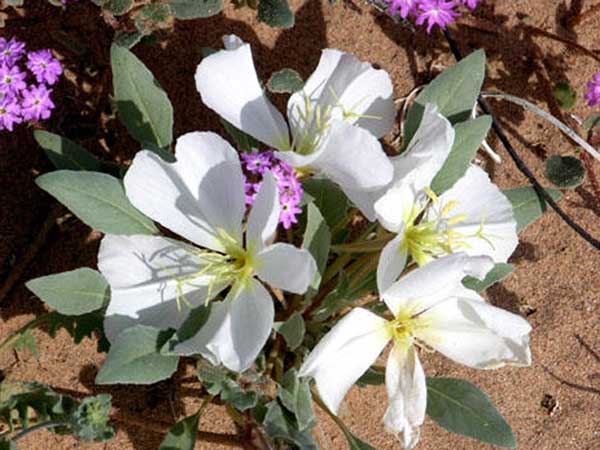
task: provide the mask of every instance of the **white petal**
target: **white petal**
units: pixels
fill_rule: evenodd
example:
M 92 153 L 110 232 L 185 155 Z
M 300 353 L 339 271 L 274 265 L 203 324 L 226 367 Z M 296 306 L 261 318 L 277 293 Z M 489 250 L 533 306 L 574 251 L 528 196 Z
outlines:
M 398 184 L 392 187 L 374 203 L 374 209 L 377 219 L 384 228 L 392 232 L 398 232 L 403 229 L 414 215 L 414 209 L 420 210 L 422 206 L 426 204 L 424 199 L 418 196 L 411 185 Z
M 405 450 L 413 449 L 419 441 L 420 427 L 424 421 L 426 410 L 427 397 L 426 378 L 418 357 L 413 346 L 407 347 L 401 347 L 395 345 L 389 355 L 386 368 L 386 388 L 388 396 L 389 405 L 384 417 L 384 422 L 387 430 L 393 433 L 402 433 L 401 441 Z
M 224 250 L 219 239 L 219 230 L 223 230 L 239 241 L 241 237 L 241 224 L 245 209 L 244 182 L 237 153 L 226 141 L 214 133 L 206 132 L 196 132 L 183 135 L 178 140 L 176 146 L 177 162 L 167 163 L 153 152 L 145 151 L 138 152 L 124 180 L 127 195 L 132 204 L 142 212 L 172 231 L 201 246 L 220 251 Z
M 241 288 L 233 286 L 227 297 L 223 302 L 213 304 L 208 321 L 194 337 L 177 345 L 174 350 L 179 354 L 188 355 L 197 353 L 206 357 L 214 364 L 221 363 L 234 372 L 242 372 L 248 369 L 252 364 L 265 344 L 272 329 L 274 317 L 274 308 L 272 298 L 265 288 L 256 279 L 251 279 Z
M 322 53 L 318 66 L 306 82 L 303 90 L 291 96 L 288 105 L 288 116 L 293 124 L 300 122 L 298 115 L 305 113 L 305 98 L 312 102 L 314 109 L 318 104 L 323 111 L 328 107 L 333 108 L 333 114 L 341 119 L 344 111 L 353 115 L 347 117 L 347 122 L 357 125 L 369 131 L 379 139 L 391 130 L 396 114 L 396 110 L 393 101 L 393 86 L 390 78 L 386 71 L 374 69 L 372 65 L 366 62 L 362 62 L 352 55 L 331 49 L 325 49 Z M 360 115 L 371 116 L 359 118 Z
M 405 267 L 407 259 L 407 249 L 403 248 L 404 236 L 404 230 L 402 229 L 395 238 L 386 244 L 382 251 L 378 262 L 377 271 L 377 286 L 380 293 L 385 292 L 398 278 L 403 271 Z
M 466 236 L 472 236 L 466 239 L 469 246 L 458 249 L 470 255 L 487 255 L 497 262 L 506 262 L 518 244 L 518 239 L 512 205 L 495 184 L 491 182 L 487 173 L 480 168 L 472 165 L 463 177 L 455 183 L 453 187 L 440 196 L 439 209 L 451 201 L 459 202 L 452 210 L 447 217 L 448 220 L 463 215 L 465 219 L 451 227 Z M 478 232 L 482 234 L 483 238 L 477 236 Z
M 344 188 L 369 191 L 376 190 L 386 185 L 392 180 L 393 168 L 380 143 L 374 136 L 364 129 L 353 126 L 340 121 L 333 121 L 327 138 L 318 157 L 312 164 L 314 168 L 322 171 L 330 178 Z
M 256 255 L 256 275 L 270 286 L 294 293 L 301 294 L 305 293 L 308 287 L 313 280 L 317 269 L 315 260 L 311 254 L 305 249 L 299 249 L 290 244 L 278 243 L 266 248 Z
M 269 101 L 261 86 L 257 76 L 249 44 L 241 44 L 228 40 L 226 44 L 232 43 L 234 48 L 222 50 L 204 58 L 198 66 L 195 77 L 197 88 L 204 103 L 223 118 L 234 126 L 264 143 L 276 148 L 289 148 L 289 142 L 288 130 L 284 117 Z
M 236 35 L 232 34 L 230 35 L 224 35 L 222 38 L 223 43 L 226 50 L 234 50 L 240 47 L 246 43 L 240 38 Z
M 470 257 L 463 253 L 458 253 L 445 256 L 435 260 L 424 266 L 416 269 L 403 276 L 381 295 L 392 313 L 396 316 L 400 309 L 414 310 L 415 313 L 426 310 L 443 301 L 456 295 L 464 290 L 462 279 L 468 275 L 481 279 L 490 271 L 494 264 L 489 257 Z
M 430 185 L 432 180 L 442 167 L 449 154 L 454 142 L 455 133 L 449 121 L 443 116 L 437 112 L 437 106 L 427 103 L 421 123 L 406 150 L 399 156 L 391 158 L 394 166 L 394 184 L 412 185 L 417 192 Z
M 527 321 L 519 316 L 481 301 L 468 298 L 453 298 L 437 305 L 422 315 L 423 319 L 431 321 L 431 330 L 416 336 L 438 351 L 457 362 L 478 369 L 492 369 L 507 365 L 526 366 L 531 364 L 531 357 L 529 345 L 529 334 L 532 328 Z
M 172 327 L 177 329 L 190 312 L 184 302 L 180 301 L 181 311 L 177 305 L 177 297 L 183 295 L 192 305 L 197 306 L 206 300 L 209 277 L 199 277 L 184 283 L 177 281 L 192 277 L 202 269 L 203 264 L 189 245 L 170 239 L 153 236 L 124 236 L 106 235 L 101 242 L 98 255 L 98 268 L 109 283 L 111 290 L 111 298 L 106 312 L 105 331 L 109 340 L 113 339 L 124 329 L 137 324 L 142 324 L 164 329 Z
M 326 334 L 308 356 L 300 370 L 299 375 L 314 377 L 320 396 L 331 411 L 337 414 L 341 401 L 350 388 L 375 361 L 389 340 L 389 336 L 385 329 L 386 320 L 362 308 L 355 308 L 335 325 L 330 332 Z
M 262 184 L 250 212 L 247 224 L 248 227 L 246 235 L 247 242 L 245 247 L 254 251 L 259 251 L 273 241 L 277 227 L 280 213 L 279 192 L 276 180 L 269 170 L 264 176 Z

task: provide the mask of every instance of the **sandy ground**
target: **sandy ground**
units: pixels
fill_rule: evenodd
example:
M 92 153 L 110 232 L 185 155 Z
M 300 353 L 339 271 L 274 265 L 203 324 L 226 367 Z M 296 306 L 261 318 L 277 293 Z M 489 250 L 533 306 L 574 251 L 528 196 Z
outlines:
M 482 372 L 460 367 L 437 355 L 423 357 L 427 374 L 465 378 L 485 389 L 516 432 L 521 450 L 600 450 L 600 338 L 598 334 L 600 299 L 600 255 L 550 212 L 521 235 L 521 244 L 510 261 L 518 267 L 515 274 L 487 292 L 490 302 L 527 316 L 533 326 L 532 341 L 533 367 Z M 203 47 L 217 47 L 222 34 L 234 33 L 252 44 L 259 72 L 264 77 L 284 67 L 292 67 L 306 77 L 316 65 L 321 48 L 330 47 L 348 51 L 389 71 L 399 98 L 453 61 L 440 34 L 413 33 L 380 16 L 362 2 L 342 2 L 338 5 L 312 0 L 304 2 L 293 1 L 297 26 L 289 31 L 274 30 L 258 22 L 254 12 L 227 6 L 225 14 L 206 20 L 178 22 L 173 33 L 164 37 L 159 46 L 140 45 L 134 50 L 155 74 L 175 106 L 175 137 L 191 130 L 220 130 L 216 116 L 203 107 L 194 87 L 193 75 Z M 488 2 L 473 17 L 464 19 L 453 31 L 464 53 L 484 47 L 490 60 L 486 88 L 517 94 L 556 112 L 551 89 L 556 82 L 567 81 L 582 95 L 590 75 L 600 70 L 597 36 L 600 14 L 571 29 L 565 28 L 565 19 L 600 3 L 596 1 L 520 0 Z M 26 16 L 10 20 L 0 35 L 23 38 L 33 48 L 53 47 L 63 54 L 72 81 L 63 80 L 55 97 L 60 109 L 46 128 L 77 140 L 103 159 L 127 160 L 139 149 L 118 123 L 102 117 L 110 84 L 108 57 L 111 33 L 90 1 L 79 1 L 63 12 L 37 0 L 26 0 Z M 85 448 L 115 450 L 151 450 L 157 448 L 163 436 L 153 421 L 172 423 L 173 417 L 193 412 L 198 386 L 166 382 L 143 388 L 96 389 L 92 380 L 105 355 L 95 353 L 95 342 L 88 340 L 78 347 L 63 332 L 54 340 L 37 331 L 41 353 L 39 361 L 29 354 L 9 352 L 0 355 L 0 368 L 7 379 L 39 381 L 60 388 L 83 392 L 111 392 L 119 412 L 143 423 L 116 423 L 117 438 L 105 444 L 85 445 L 70 438 L 37 433 L 20 445 L 25 450 Z M 55 202 L 33 185 L 35 176 L 52 169 L 27 129 L 0 135 L 0 279 L 4 279 L 27 249 Z M 0 303 L 0 340 L 45 310 L 42 304 L 25 289 L 22 282 L 35 277 L 84 266 L 95 267 L 99 235 L 76 221 L 67 221 L 54 229 L 12 293 Z M 525 161 L 542 177 L 544 160 L 553 154 L 574 154 L 575 148 L 563 136 L 536 118 L 514 107 L 494 103 L 495 109 Z M 380 450 L 400 448 L 394 437 L 384 432 L 381 420 L 386 403 L 384 387 L 353 388 L 340 414 L 354 432 Z M 600 208 L 588 183 L 566 194 L 560 205 L 595 236 L 600 236 Z M 472 450 L 492 448 L 445 432 L 428 420 L 422 431 L 421 450 Z M 504 187 L 522 186 L 526 182 L 503 151 L 504 163 L 496 165 L 483 161 L 497 183 Z M 324 449 L 346 449 L 345 439 L 326 419 L 316 433 Z M 201 423 L 202 430 L 232 432 L 233 425 L 218 407 L 211 407 Z M 536 29 L 576 43 L 594 53 L 586 54 L 576 48 L 543 36 Z M 580 101 L 573 113 L 583 117 L 591 111 Z M 216 450 L 225 447 L 199 442 L 195 448 Z M 548 395 L 558 406 L 551 411 L 543 405 Z M 88 46 L 85 52 L 77 51 L 73 43 Z M 190 370 L 182 365 L 179 377 Z

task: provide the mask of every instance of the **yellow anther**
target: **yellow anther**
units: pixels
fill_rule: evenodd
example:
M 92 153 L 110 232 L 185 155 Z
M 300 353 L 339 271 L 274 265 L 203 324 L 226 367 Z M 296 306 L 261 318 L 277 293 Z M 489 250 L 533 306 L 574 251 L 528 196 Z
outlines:
M 434 204 L 438 204 L 439 202 L 439 198 L 433 191 L 430 187 L 425 187 L 425 192 L 430 199 Z
M 452 210 L 459 206 L 460 202 L 456 201 L 457 200 L 452 200 L 445 205 L 442 210 L 440 216 L 444 218 L 448 216 Z

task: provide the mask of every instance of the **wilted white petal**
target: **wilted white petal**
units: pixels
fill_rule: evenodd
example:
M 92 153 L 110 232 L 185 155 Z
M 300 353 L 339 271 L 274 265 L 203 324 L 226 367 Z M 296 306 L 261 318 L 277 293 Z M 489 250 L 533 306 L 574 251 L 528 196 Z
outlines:
M 195 336 L 177 345 L 173 351 L 183 355 L 202 354 L 214 364 L 221 363 L 232 371 L 243 372 L 250 367 L 263 347 L 272 329 L 274 317 L 274 310 L 272 298 L 265 288 L 256 279 L 250 279 L 242 286 L 233 286 L 226 299 L 219 303 L 215 302 L 212 306 L 210 315 L 207 321 Z
M 392 240 L 386 244 L 382 251 L 378 262 L 377 271 L 377 282 L 378 292 L 383 293 L 395 282 L 403 271 L 405 267 L 407 259 L 407 249 L 403 247 L 404 239 L 404 230 L 403 228 L 398 231 L 398 235 Z
M 392 179 L 393 169 L 389 159 L 385 154 L 379 141 L 369 132 L 361 128 L 350 125 L 340 121 L 333 121 L 328 134 L 318 158 L 312 162 L 312 167 L 323 172 L 330 178 L 344 189 L 372 191 L 387 185 Z
M 317 390 L 325 403 L 331 411 L 337 414 L 341 401 L 349 389 L 356 381 L 375 361 L 389 340 L 389 336 L 385 328 L 386 320 L 362 308 L 355 308 L 336 324 L 321 340 L 309 355 L 300 369 L 299 375 L 314 377 L 316 384 Z
M 101 241 L 98 257 L 98 268 L 110 285 L 111 295 L 104 324 L 105 332 L 109 340 L 114 339 L 124 329 L 137 324 L 149 325 L 161 329 L 178 328 L 189 313 L 187 302 L 193 306 L 197 306 L 206 300 L 208 292 L 207 287 L 211 279 L 205 276 L 193 277 L 202 269 L 203 263 L 190 246 L 181 242 L 161 237 L 136 235 L 132 236 L 106 235 Z M 180 297 L 179 308 L 177 301 Z
M 299 249 L 289 244 L 281 243 L 277 243 L 267 247 L 255 256 L 256 260 L 256 275 L 262 280 L 271 286 L 286 291 L 299 294 L 305 293 L 315 276 L 317 268 L 316 263 L 312 255 L 305 249 Z
M 289 140 L 288 127 L 282 114 L 270 103 L 259 82 L 254 65 L 250 45 L 240 43 L 229 38 L 226 43 L 231 49 L 222 50 L 204 58 L 198 66 L 195 77 L 197 88 L 204 103 L 232 125 L 264 143 L 276 148 L 289 148 Z
M 332 113 L 335 118 L 344 119 L 349 123 L 357 125 L 369 131 L 378 138 L 383 136 L 391 130 L 395 118 L 396 112 L 393 100 L 393 88 L 391 80 L 387 72 L 373 68 L 368 62 L 362 62 L 352 55 L 331 49 L 324 49 L 322 53 L 318 66 L 306 82 L 303 90 L 292 95 L 288 103 L 288 116 L 292 124 L 302 124 L 301 115 L 306 115 L 306 100 L 310 101 L 313 109 L 320 107 L 323 112 L 328 108 L 332 108 Z
M 126 194 L 133 205 L 146 215 L 172 231 L 201 246 L 220 251 L 224 249 L 219 239 L 219 230 L 223 230 L 239 241 L 241 237 L 241 224 L 245 209 L 244 184 L 237 152 L 223 139 L 214 133 L 206 132 L 194 132 L 183 135 L 176 141 L 176 163 L 167 163 L 154 153 L 147 151 L 138 152 L 124 179 Z
M 421 335 L 418 332 L 416 336 L 438 351 L 457 362 L 478 369 L 493 369 L 507 365 L 524 366 L 531 364 L 531 357 L 529 343 L 530 324 L 519 316 L 481 301 L 468 298 L 452 298 L 438 304 L 422 315 L 423 320 L 431 320 L 431 327 Z
M 491 182 L 487 173 L 480 168 L 472 165 L 463 177 L 456 182 L 454 186 L 439 197 L 439 209 L 453 200 L 456 205 L 444 219 L 450 220 L 458 218 L 462 219 L 452 226 L 453 230 L 467 237 L 465 240 L 468 245 L 459 249 L 470 255 L 487 255 L 497 262 L 506 262 L 518 244 L 518 239 L 512 205 L 496 185 Z M 429 215 L 436 211 L 432 210 Z
M 427 103 L 421 123 L 407 148 L 401 155 L 391 158 L 394 169 L 394 185 L 410 185 L 417 192 L 429 186 L 435 176 L 440 170 L 448 156 L 454 142 L 455 132 L 449 121 L 437 111 L 437 106 Z
M 259 251 L 272 242 L 277 228 L 280 213 L 279 192 L 276 180 L 269 170 L 264 176 L 262 184 L 253 204 L 250 212 L 247 224 L 248 227 L 246 235 L 246 247 L 254 251 Z
M 389 405 L 384 417 L 384 422 L 387 430 L 395 434 L 402 433 L 401 439 L 404 449 L 409 450 L 413 449 L 419 441 L 420 427 L 424 421 L 426 411 L 427 395 L 426 380 L 424 372 L 417 355 L 414 346 L 403 346 L 395 345 L 389 355 L 386 368 L 386 388 L 388 396 Z
M 419 311 L 427 310 L 438 303 L 454 296 L 463 291 L 462 279 L 468 275 L 481 279 L 489 272 L 494 265 L 493 261 L 488 257 L 471 257 L 463 253 L 458 253 L 445 256 L 435 260 L 424 266 L 414 270 L 402 277 L 385 291 L 382 296 L 391 312 L 396 315 L 400 309 L 413 310 L 417 307 Z

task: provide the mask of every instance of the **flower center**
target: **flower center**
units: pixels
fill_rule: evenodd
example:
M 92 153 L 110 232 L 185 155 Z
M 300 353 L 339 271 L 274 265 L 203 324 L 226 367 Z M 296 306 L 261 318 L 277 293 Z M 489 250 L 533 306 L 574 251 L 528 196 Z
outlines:
M 416 340 L 415 336 L 419 330 L 423 330 L 431 326 L 430 320 L 429 320 L 420 316 L 418 304 L 413 307 L 400 310 L 396 317 L 386 324 L 386 330 L 393 341 L 395 345 L 408 346 L 415 344 L 420 345 Z

